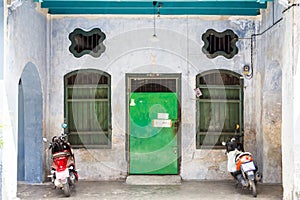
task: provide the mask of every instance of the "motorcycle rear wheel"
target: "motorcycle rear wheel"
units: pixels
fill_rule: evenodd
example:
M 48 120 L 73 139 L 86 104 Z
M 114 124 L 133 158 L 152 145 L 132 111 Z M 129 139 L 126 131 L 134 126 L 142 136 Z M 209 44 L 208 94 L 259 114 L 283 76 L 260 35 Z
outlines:
M 254 181 L 255 180 L 249 180 L 250 186 L 251 191 L 252 189 L 252 193 L 253 197 L 257 197 L 257 194 L 256 185 Z
M 68 182 L 63 185 L 63 190 L 66 197 L 69 197 L 70 195 L 70 187 Z

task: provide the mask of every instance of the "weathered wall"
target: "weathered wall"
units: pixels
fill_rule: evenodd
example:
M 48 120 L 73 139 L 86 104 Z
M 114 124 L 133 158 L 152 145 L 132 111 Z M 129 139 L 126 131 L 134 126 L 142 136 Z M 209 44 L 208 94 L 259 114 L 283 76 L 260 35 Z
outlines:
M 300 136 L 299 132 L 300 128 L 300 104 L 299 106 L 300 98 L 300 24 L 299 20 L 300 16 L 300 7 L 299 6 L 294 8 L 294 49 L 294 67 L 295 65 L 294 74 L 295 72 L 294 79 L 294 116 L 293 129 L 294 147 L 295 145 L 294 154 L 294 167 L 295 165 L 294 174 L 294 199 L 300 199 L 300 157 L 299 159 L 300 151 Z M 300 2 L 299 0 L 296 2 L 299 4 Z
M 282 106 L 283 104 L 282 115 L 282 151 L 284 156 L 282 160 L 283 187 L 284 191 L 284 199 L 292 199 L 294 184 L 293 185 L 294 180 L 293 176 L 294 172 L 294 149 L 293 122 L 294 104 L 292 99 L 293 97 L 293 89 L 294 85 L 293 80 L 293 44 L 292 38 L 291 36 L 293 32 L 293 12 L 290 8 L 290 10 L 284 13 L 284 22 L 286 26 L 286 29 L 283 33 L 283 37 L 285 41 L 285 45 L 283 47 L 282 52 L 285 56 L 283 57 L 284 61 L 282 73 L 283 74 L 282 78 L 283 86 L 284 90 L 282 90 Z
M 182 159 L 180 172 L 183 179 L 224 179 L 231 178 L 226 171 L 226 157 L 223 150 L 197 150 L 195 142 L 195 123 L 196 105 L 194 91 L 196 74 L 212 69 L 227 69 L 242 74 L 243 66 L 250 63 L 250 37 L 255 31 L 256 24 L 255 19 L 218 17 L 182 17 L 162 16 L 156 20 L 156 30 L 158 41 L 153 40 L 153 16 L 84 16 L 74 17 L 52 16 L 51 23 L 51 60 L 50 101 L 48 105 L 51 109 L 48 126 L 52 129 L 47 133 L 49 137 L 60 132 L 60 125 L 63 120 L 64 101 L 63 82 L 64 75 L 74 70 L 92 68 L 101 70 L 110 74 L 112 78 L 112 149 L 88 150 L 76 150 L 77 164 L 80 169 L 80 179 L 108 180 L 124 178 L 128 174 L 125 141 L 126 126 L 126 108 L 125 77 L 126 73 L 182 73 L 182 96 L 181 103 L 182 113 L 181 136 L 181 145 Z M 232 29 L 240 38 L 238 42 L 239 54 L 228 60 L 220 56 L 214 59 L 208 59 L 201 51 L 203 44 L 201 37 L 209 27 L 221 32 L 227 29 Z M 76 59 L 68 50 L 70 45 L 69 34 L 76 28 L 87 30 L 98 27 L 107 35 L 104 44 L 107 50 L 98 58 L 94 58 L 88 55 Z M 253 104 L 246 99 L 252 96 L 251 80 L 246 80 L 244 116 L 255 119 L 255 113 L 252 109 Z M 257 146 L 252 146 L 253 143 L 246 142 L 246 149 L 254 150 Z M 252 123 L 246 122 L 245 130 L 252 130 Z M 249 135 L 254 133 L 246 131 L 245 136 L 251 139 Z
M 282 121 L 281 127 L 282 171 L 282 180 L 284 193 L 282 198 L 287 200 L 300 198 L 300 180 L 298 172 L 300 168 L 299 155 L 299 125 L 300 121 L 299 92 L 299 72 L 300 68 L 299 61 L 300 33 L 299 14 L 300 10 L 299 5 L 299 1 L 290 1 L 288 6 L 286 1 L 281 1 L 281 5 L 277 2 L 272 3 L 272 8 L 274 8 L 274 13 L 271 8 L 263 14 L 262 25 L 266 28 L 272 26 L 270 30 L 261 36 L 261 45 L 265 48 L 261 48 L 260 60 L 266 66 L 264 71 L 273 77 L 271 87 L 264 87 L 271 90 L 262 90 L 267 95 L 275 96 L 278 101 L 281 99 L 282 115 L 275 115 L 281 106 L 276 106 L 276 102 L 270 101 L 267 97 L 262 99 L 264 107 L 270 108 L 268 112 L 263 111 L 265 119 L 262 129 L 264 133 L 263 136 L 269 138 L 266 140 L 279 145 L 273 146 L 279 148 L 274 148 L 264 144 L 263 154 L 277 154 L 281 151 L 279 143 L 272 135 L 279 136 L 280 126 L 278 122 Z M 277 159 L 263 162 L 268 164 L 264 166 L 264 171 L 268 171 L 267 167 L 271 167 L 279 163 L 280 158 L 278 156 Z M 275 86 L 280 84 L 280 79 L 282 81 L 281 94 L 281 98 L 272 89 L 280 90 Z M 274 79 L 274 78 L 281 73 L 283 78 Z M 282 16 L 281 22 L 275 22 Z M 264 52 L 268 52 L 267 56 Z M 281 169 L 279 165 L 278 170 Z M 271 83 L 268 79 L 267 82 Z M 275 23 L 277 25 L 271 25 Z
M 3 78 L 4 60 L 4 55 L 3 57 L 4 53 L 4 4 L 3 0 L 0 0 L 0 30 L 1 30 L 0 33 L 0 80 L 4 79 Z
M 63 119 L 63 76 L 72 70 L 92 68 L 105 71 L 112 76 L 112 149 L 98 150 L 76 150 L 77 165 L 80 170 L 80 179 L 111 180 L 124 178 L 128 171 L 125 142 L 126 138 L 126 108 L 125 77 L 126 73 L 182 73 L 182 105 L 181 144 L 182 160 L 180 172 L 183 179 L 222 179 L 231 178 L 226 171 L 226 158 L 223 150 L 196 150 L 195 145 L 195 122 L 196 106 L 194 92 L 196 74 L 212 69 L 228 69 L 241 74 L 244 64 L 251 64 L 251 34 L 261 33 L 280 18 L 283 6 L 276 4 L 264 13 L 260 30 L 257 26 L 258 18 L 214 17 L 161 17 L 156 20 L 158 41 L 153 40 L 153 16 L 97 16 L 75 17 L 53 16 L 48 28 L 46 15 L 37 13 L 33 4 L 27 1 L 8 16 L 6 11 L 7 28 L 5 35 L 5 58 L 3 111 L 5 118 L 3 159 L 4 163 L 3 170 L 3 199 L 12 199 L 16 193 L 17 143 L 17 114 L 18 82 L 24 67 L 30 62 L 36 66 L 41 79 L 45 120 L 43 121 L 45 135 L 49 137 L 60 133 Z M 244 95 L 245 149 L 253 152 L 264 173 L 264 182 L 281 183 L 281 144 L 283 155 L 283 181 L 285 188 L 285 195 L 288 200 L 294 185 L 299 185 L 299 174 L 289 175 L 300 164 L 289 166 L 298 159 L 293 147 L 294 143 L 293 138 L 297 138 L 297 131 L 292 128 L 299 122 L 297 113 L 295 118 L 291 118 L 296 100 L 292 104 L 290 98 L 298 92 L 292 79 L 294 67 L 293 63 L 297 63 L 296 54 L 292 49 L 299 46 L 298 24 L 292 20 L 299 9 L 295 7 L 284 14 L 284 19 L 268 31 L 255 37 L 254 50 L 254 78 L 245 81 Z M 220 57 L 209 59 L 200 51 L 203 45 L 201 36 L 209 27 L 221 32 L 231 28 L 239 37 L 239 54 L 230 60 Z M 107 49 L 99 59 L 86 55 L 79 59 L 75 58 L 68 50 L 70 43 L 67 36 L 77 27 L 87 30 L 98 27 L 108 36 L 104 42 Z M 49 166 L 48 160 L 43 163 Z M 298 37 L 291 37 L 293 33 Z
M 3 108 L 2 109 L 3 101 L 3 92 L 2 94 L 3 86 L 3 80 L 4 62 L 4 4 L 3 0 L 0 0 L 0 109 L 2 112 Z M 2 147 L 0 147 L 0 197 L 2 197 Z M 1 140 L 3 143 L 3 134 L 2 127 L 0 127 L 0 142 Z M 4 123 L 1 122 L 3 121 L 1 116 L 0 119 L 0 126 Z
M 282 25 L 284 28 L 278 31 L 283 42 L 279 47 L 281 53 L 280 58 L 282 58 L 282 135 L 282 174 L 284 193 L 284 199 L 300 199 L 300 180 L 298 171 L 300 167 L 299 156 L 299 123 L 299 112 L 300 114 L 299 101 L 299 49 L 300 43 L 299 38 L 300 34 L 299 13 L 299 4 L 290 4 L 293 5 L 290 7 L 282 14 L 283 18 Z M 294 3 L 300 3 L 295 1 Z
M 257 58 L 255 61 L 255 75 L 253 78 L 253 85 L 256 89 L 254 100 L 255 98 L 257 105 L 255 106 L 256 110 L 259 114 L 256 119 L 256 134 L 257 145 L 261 147 L 257 149 L 257 153 L 262 163 L 259 163 L 262 169 L 264 178 L 263 177 L 264 182 L 277 183 L 281 183 L 282 157 L 281 145 L 282 109 L 282 79 L 283 57 L 282 51 L 277 51 L 285 45 L 285 41 L 282 37 L 282 33 L 286 28 L 281 19 L 282 15 L 283 7 L 275 3 L 269 3 L 269 9 L 263 12 L 260 31 L 254 37 L 255 45 L 257 46 L 256 53 Z
M 300 167 L 299 156 L 299 145 L 300 141 L 299 136 L 300 111 L 299 104 L 299 72 L 300 68 L 299 61 L 299 52 L 300 42 L 299 38 L 300 34 L 299 11 L 300 13 L 299 1 L 295 1 L 294 3 L 298 3 L 289 8 L 284 14 L 284 21 L 286 25 L 286 29 L 284 33 L 286 44 L 282 50 L 284 58 L 283 79 L 283 86 L 284 88 L 282 97 L 283 101 L 283 105 L 282 142 L 283 147 L 282 149 L 284 157 L 283 158 L 283 172 L 284 199 L 300 199 L 300 181 L 299 171 Z
M 3 156 L 2 199 L 12 199 L 16 196 L 17 182 L 17 173 L 18 129 L 18 84 L 24 67 L 30 62 L 36 67 L 42 82 L 41 81 L 42 91 L 45 91 L 46 83 L 46 79 L 42 79 L 46 76 L 46 50 L 47 22 L 45 16 L 36 12 L 35 8 L 36 4 L 34 4 L 29 1 L 26 1 L 20 6 L 8 13 L 8 10 L 5 4 L 4 10 L 5 16 L 4 18 L 6 26 L 5 33 L 5 54 L 4 80 L 3 95 L 3 110 L 2 114 L 4 126 L 3 131 L 4 144 L 3 149 Z M 28 160 L 34 163 L 34 156 Z M 34 142 L 42 142 L 42 137 L 40 140 Z M 42 121 L 44 119 L 37 119 Z

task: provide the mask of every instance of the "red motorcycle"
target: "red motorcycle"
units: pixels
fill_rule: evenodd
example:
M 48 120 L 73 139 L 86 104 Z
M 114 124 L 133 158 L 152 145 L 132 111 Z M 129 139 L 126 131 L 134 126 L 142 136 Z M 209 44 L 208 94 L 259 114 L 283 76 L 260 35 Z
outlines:
M 67 140 L 67 134 L 65 131 L 66 127 L 67 129 L 67 124 L 63 124 L 64 131 L 61 136 L 55 136 L 53 137 L 51 142 L 50 143 L 49 149 L 51 149 L 51 160 L 52 158 L 51 175 L 47 176 L 50 177 L 52 182 L 54 186 L 54 188 L 58 188 L 63 190 L 66 197 L 70 197 L 70 186 L 73 186 L 78 179 L 78 175 L 77 171 L 75 167 L 75 158 L 70 144 Z M 44 142 L 48 142 L 46 138 L 43 138 Z

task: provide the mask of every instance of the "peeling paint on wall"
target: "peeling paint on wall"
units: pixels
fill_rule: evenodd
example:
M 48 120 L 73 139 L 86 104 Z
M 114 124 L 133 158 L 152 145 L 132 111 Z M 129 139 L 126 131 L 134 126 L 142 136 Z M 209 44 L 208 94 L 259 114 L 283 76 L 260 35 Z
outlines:
M 77 69 L 95 68 L 109 73 L 112 77 L 112 150 L 93 150 L 92 158 L 90 151 L 78 150 L 77 160 L 80 168 L 92 164 L 94 168 L 90 174 L 82 174 L 80 178 L 107 179 L 118 179 L 123 177 L 128 171 L 127 159 L 125 149 L 126 138 L 125 97 L 125 92 L 124 78 L 127 73 L 182 73 L 182 120 L 181 137 L 183 141 L 181 148 L 182 156 L 180 174 L 185 179 L 226 179 L 231 178 L 226 169 L 226 157 L 223 151 L 217 150 L 212 151 L 203 149 L 195 150 L 195 113 L 191 115 L 195 110 L 195 99 L 193 90 L 195 86 L 195 78 L 198 73 L 211 69 L 226 69 L 241 73 L 243 64 L 250 62 L 250 41 L 242 40 L 239 46 L 239 54 L 232 59 L 226 59 L 219 57 L 215 59 L 208 59 L 201 51 L 203 44 L 201 36 L 209 27 L 221 31 L 228 29 L 250 36 L 253 31 L 254 20 L 243 19 L 239 25 L 235 25 L 229 20 L 222 20 L 208 21 L 200 17 L 194 17 L 190 19 L 185 17 L 161 17 L 157 22 L 156 33 L 158 42 L 152 41 L 153 29 L 153 20 L 147 16 L 137 18 L 136 17 L 111 17 L 91 18 L 87 17 L 71 18 L 52 17 L 52 29 L 51 67 L 52 71 L 51 78 L 52 85 L 51 96 L 51 106 L 57 109 L 49 116 L 50 120 L 58 124 L 57 112 L 63 114 L 63 90 L 61 82 L 63 75 Z M 85 57 L 78 59 L 74 58 L 68 50 L 69 42 L 66 36 L 76 28 L 89 29 L 99 27 L 108 36 L 104 42 L 107 48 L 100 59 Z M 205 157 L 196 157 L 201 154 L 206 155 Z M 193 159 L 188 159 L 193 155 L 195 155 Z M 155 54 L 155 62 L 152 61 Z
M 9 17 L 9 55 L 6 78 L 10 79 L 7 84 L 16 84 L 18 77 L 14 74 L 21 74 L 23 67 L 29 60 L 36 65 L 40 74 L 44 101 L 44 135 L 49 138 L 60 133 L 60 125 L 63 120 L 64 113 L 64 96 L 63 79 L 64 75 L 74 70 L 83 69 L 97 69 L 107 72 L 112 75 L 112 149 L 79 149 L 75 150 L 77 165 L 80 170 L 80 179 L 105 180 L 115 180 L 124 179 L 128 173 L 128 153 L 125 146 L 127 137 L 126 104 L 126 92 L 125 77 L 126 73 L 180 73 L 182 77 L 181 106 L 182 110 L 181 139 L 181 157 L 180 174 L 183 179 L 195 179 L 199 180 L 210 179 L 232 179 L 226 168 L 227 164 L 226 157 L 223 150 L 196 150 L 195 141 L 195 117 L 196 104 L 194 92 L 196 75 L 204 71 L 214 69 L 226 69 L 242 74 L 244 64 L 251 64 L 251 35 L 259 30 L 260 25 L 257 18 L 201 17 L 184 17 L 165 16 L 158 19 L 156 28 L 157 40 L 153 41 L 153 22 L 151 16 L 138 17 L 134 16 L 80 16 L 76 17 L 56 16 L 46 17 L 36 13 L 29 2 L 26 2 Z M 280 138 L 281 114 L 280 96 L 281 84 L 281 55 L 273 54 L 281 44 L 269 45 L 269 35 L 258 38 L 256 53 L 261 49 L 267 49 L 266 58 L 258 57 L 255 68 L 257 77 L 250 80 L 245 80 L 245 99 L 244 103 L 245 129 L 245 148 L 257 155 L 258 163 L 262 165 L 264 170 L 271 170 L 275 176 L 263 178 L 267 182 L 281 182 L 280 155 L 281 142 Z M 74 57 L 68 50 L 70 43 L 68 36 L 76 27 L 88 30 L 99 27 L 106 34 L 107 38 L 104 42 L 107 49 L 100 58 L 85 56 L 79 59 Z M 213 59 L 207 58 L 201 51 L 203 44 L 201 36 L 206 30 L 211 28 L 220 32 L 231 28 L 241 39 L 237 44 L 240 52 L 230 60 L 220 57 Z M 12 103 L 17 102 L 12 92 L 9 96 Z M 50 166 L 45 155 L 45 171 Z M 274 34 L 272 39 L 277 41 L 279 34 Z M 12 112 L 17 115 L 16 107 L 12 106 Z M 18 38 L 14 33 L 24 33 Z M 12 128 L 17 129 L 15 123 Z M 45 51 L 47 44 L 49 48 Z

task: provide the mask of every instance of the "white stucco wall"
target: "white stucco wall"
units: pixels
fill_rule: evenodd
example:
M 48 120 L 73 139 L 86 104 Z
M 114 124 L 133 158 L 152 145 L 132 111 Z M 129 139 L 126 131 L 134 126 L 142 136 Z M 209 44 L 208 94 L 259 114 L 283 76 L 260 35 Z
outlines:
M 293 183 L 294 179 L 292 175 L 294 172 L 294 147 L 293 142 L 294 138 L 293 133 L 293 117 L 292 113 L 294 112 L 292 97 L 293 99 L 293 89 L 294 85 L 292 77 L 293 77 L 293 51 L 291 47 L 293 42 L 291 38 L 292 30 L 293 16 L 291 10 L 288 12 L 286 12 L 285 16 L 287 20 L 286 23 L 287 28 L 284 36 L 286 44 L 284 47 L 283 52 L 285 56 L 284 58 L 283 79 L 283 88 L 285 88 L 283 91 L 282 101 L 283 105 L 282 116 L 283 114 L 282 131 L 282 151 L 284 156 L 282 162 L 283 172 L 282 170 L 283 177 L 284 195 L 284 199 L 292 199 L 292 194 L 294 185 Z
M 26 1 L 19 7 L 9 13 L 5 4 L 5 15 L 4 19 L 6 24 L 5 29 L 5 51 L 4 55 L 5 59 L 4 78 L 3 91 L 3 109 L 1 114 L 3 118 L 3 122 L 4 126 L 3 133 L 4 144 L 3 149 L 3 166 L 2 189 L 2 199 L 15 199 L 17 188 L 17 178 L 18 126 L 18 85 L 23 69 L 27 63 L 33 63 L 37 68 L 41 81 L 46 75 L 46 50 L 47 22 L 45 16 L 36 12 L 35 8 L 35 4 Z M 45 79 L 41 82 L 42 90 L 45 91 L 46 83 Z
M 275 12 L 269 9 L 263 16 L 262 26 L 267 27 L 282 17 L 282 20 L 273 27 L 261 42 L 265 49 L 261 54 L 261 62 L 267 64 L 276 61 L 282 70 L 282 123 L 281 127 L 282 159 L 282 171 L 283 195 L 283 199 L 287 200 L 300 198 L 300 187 L 299 170 L 300 166 L 299 157 L 299 117 L 300 110 L 299 105 L 299 50 L 300 41 L 299 38 L 300 34 L 299 13 L 300 12 L 299 5 L 295 4 L 296 2 L 291 1 L 289 6 L 283 6 L 284 4 L 279 5 L 277 1 L 273 7 L 275 8 Z M 278 122 L 274 119 L 273 123 L 274 125 Z M 278 149 L 271 152 L 272 153 L 278 151 Z M 266 57 L 265 52 L 269 52 Z M 269 74 L 269 76 L 274 76 L 273 74 Z M 274 64 L 272 68 L 276 68 Z M 276 119 L 276 116 L 271 118 Z
M 258 144 L 261 148 L 258 148 L 258 156 L 262 158 L 262 164 L 264 177 L 264 181 L 275 183 L 280 183 L 281 181 L 281 146 L 282 106 L 282 61 L 281 51 L 277 51 L 278 46 L 283 46 L 285 41 L 282 38 L 281 31 L 285 28 L 280 22 L 261 35 L 256 36 L 255 38 L 258 49 L 258 54 L 255 67 L 256 74 L 253 79 L 253 83 L 256 89 L 256 94 L 258 99 L 256 107 L 260 114 L 257 118 L 256 128 L 259 133 L 256 137 Z
M 300 160 L 299 156 L 300 152 L 300 137 L 299 133 L 300 127 L 300 104 L 299 106 L 300 98 L 300 24 L 298 18 L 299 20 L 300 14 L 300 6 L 296 7 L 294 12 L 295 18 L 294 34 L 295 38 L 294 45 L 294 58 L 295 68 L 294 72 L 295 74 L 294 81 L 294 85 L 295 87 L 293 92 L 294 94 L 294 117 L 293 115 L 294 121 L 294 132 L 293 130 L 294 140 L 295 149 L 294 156 L 295 167 L 294 182 L 294 199 L 300 199 Z M 297 2 L 300 3 L 300 1 Z
M 2 99 L 4 88 L 3 80 L 4 62 L 4 4 L 3 0 L 0 0 L 0 40 L 0 110 L 4 110 L 2 109 L 3 101 L 3 97 Z M 0 196 L 2 196 L 2 147 L 0 147 Z M 0 119 L 0 139 L 3 143 L 3 135 L 1 125 L 3 120 L 1 116 Z
M 5 57 L 3 114 L 5 118 L 3 158 L 3 199 L 13 199 L 16 195 L 18 115 L 18 83 L 24 67 L 30 62 L 36 66 L 40 76 L 43 94 L 44 113 L 44 135 L 49 138 L 60 133 L 64 114 L 63 76 L 73 70 L 90 68 L 102 70 L 110 74 L 112 78 L 112 149 L 90 150 L 75 150 L 76 159 L 81 179 L 107 180 L 123 179 L 128 173 L 125 142 L 126 126 L 126 108 L 125 77 L 126 73 L 182 73 L 182 100 L 181 148 L 182 156 L 180 174 L 183 179 L 224 179 L 231 178 L 226 171 L 226 158 L 223 150 L 197 150 L 195 146 L 195 122 L 196 106 L 194 92 L 196 74 L 212 69 L 228 69 L 242 74 L 243 66 L 251 63 L 250 37 L 254 33 L 259 33 L 281 17 L 282 8 L 275 6 L 276 14 L 265 12 L 266 21 L 261 24 L 262 29 L 258 29 L 258 18 L 216 17 L 183 17 L 162 16 L 156 20 L 156 33 L 159 41 L 153 39 L 153 16 L 76 16 L 72 17 L 60 16 L 50 16 L 36 12 L 34 4 L 26 1 L 9 15 L 5 11 L 5 20 L 7 20 L 7 29 L 5 33 Z M 255 75 L 252 80 L 245 79 L 244 102 L 244 112 L 246 149 L 254 153 L 260 167 L 267 173 L 271 171 L 274 176 L 268 175 L 264 178 L 264 182 L 281 183 L 280 147 L 282 143 L 282 164 L 285 198 L 289 199 L 294 194 L 297 198 L 300 184 L 298 170 L 300 164 L 297 156 L 300 149 L 298 140 L 299 109 L 297 105 L 299 97 L 297 77 L 300 69 L 297 58 L 299 46 L 299 24 L 295 19 L 299 18 L 296 13 L 300 13 L 299 6 L 284 13 L 283 21 L 276 25 L 271 31 L 256 38 L 254 53 Z M 201 36 L 209 27 L 221 32 L 231 28 L 239 37 L 239 54 L 229 60 L 220 56 L 214 59 L 208 59 L 201 51 L 203 44 Z M 77 59 L 69 51 L 70 42 L 68 36 L 76 28 L 86 29 L 99 28 L 108 36 L 105 41 L 106 51 L 98 59 L 87 55 Z M 281 71 L 282 75 L 282 86 L 278 87 L 271 84 L 278 76 L 273 76 Z M 269 136 L 273 133 L 282 138 L 282 142 Z M 50 164 L 45 154 L 45 167 Z M 280 111 L 282 105 L 282 118 Z M 291 172 L 296 172 L 292 177 Z
M 63 120 L 64 101 L 63 82 L 64 75 L 74 70 L 91 68 L 101 70 L 110 74 L 112 78 L 112 149 L 88 150 L 76 150 L 77 166 L 81 169 L 79 177 L 83 179 L 108 180 L 124 178 L 128 174 L 125 142 L 126 124 L 126 110 L 125 77 L 126 73 L 182 73 L 182 94 L 181 105 L 182 109 L 181 140 L 182 159 L 180 173 L 183 179 L 224 179 L 231 178 L 226 171 L 226 157 L 223 150 L 196 150 L 195 133 L 196 127 L 195 123 L 196 105 L 194 91 L 196 74 L 212 69 L 227 69 L 242 74 L 243 66 L 250 63 L 250 37 L 255 31 L 255 18 L 217 17 L 183 17 L 163 16 L 156 19 L 156 32 L 158 41 L 153 41 L 153 16 L 78 16 L 74 17 L 58 16 L 51 16 L 51 77 L 50 104 L 51 110 L 49 117 L 51 130 L 49 137 L 60 132 L 60 125 Z M 99 28 L 107 35 L 104 43 L 106 50 L 98 59 L 87 55 L 76 59 L 68 50 L 71 43 L 67 36 L 76 28 L 90 30 L 94 28 Z M 220 56 L 214 59 L 208 59 L 202 52 L 203 43 L 201 36 L 210 28 L 220 32 L 231 29 L 240 37 L 238 43 L 239 53 L 230 60 Z M 245 116 L 253 115 L 251 105 L 245 100 Z M 247 88 L 245 92 L 245 99 L 252 95 L 252 90 Z M 251 123 L 247 123 L 245 129 L 250 129 Z M 251 80 L 246 80 L 245 85 L 250 85 Z M 247 144 L 246 149 L 251 147 Z
M 293 179 L 292 183 L 293 187 L 289 188 L 285 193 L 290 196 L 290 189 L 293 189 L 293 199 L 300 199 L 300 177 L 299 173 L 300 167 L 300 158 L 299 160 L 300 146 L 299 128 L 300 120 L 300 109 L 299 105 L 300 95 L 299 90 L 300 92 L 300 86 L 299 82 L 300 74 L 299 75 L 300 67 L 300 22 L 299 24 L 300 10 L 299 1 L 295 1 L 295 3 L 298 3 L 298 6 L 295 6 L 291 12 L 293 16 L 292 24 L 293 30 L 293 55 L 292 53 L 293 58 L 291 58 L 293 61 L 293 66 L 292 70 L 293 76 L 293 91 L 291 91 L 293 95 L 293 122 L 292 126 L 293 130 L 290 134 L 292 135 L 293 141 L 288 140 L 293 147 L 293 154 L 287 158 L 289 163 L 284 163 L 287 165 L 293 162 L 293 170 L 294 174 L 291 179 Z M 288 165 L 283 172 L 285 176 L 288 176 L 289 172 L 287 171 Z

